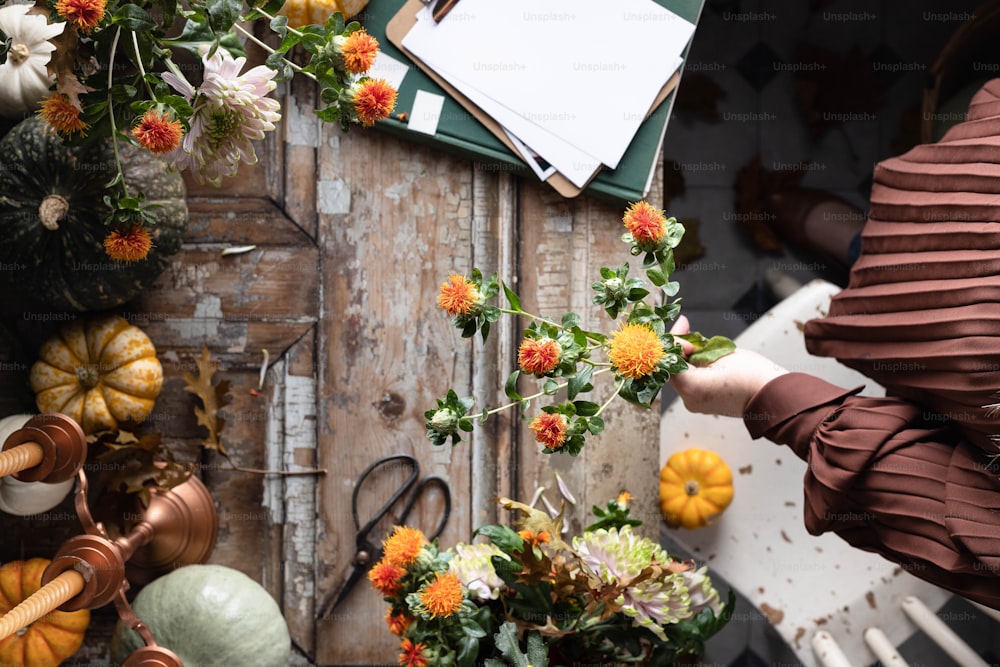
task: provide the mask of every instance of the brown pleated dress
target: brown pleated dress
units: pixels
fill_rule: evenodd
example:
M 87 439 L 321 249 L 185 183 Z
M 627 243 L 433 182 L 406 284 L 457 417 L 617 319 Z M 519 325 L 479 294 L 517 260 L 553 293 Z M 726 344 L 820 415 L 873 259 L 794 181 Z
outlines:
M 828 315 L 805 324 L 806 348 L 814 355 L 834 358 L 885 386 L 889 394 L 910 399 L 926 407 L 928 421 L 956 422 L 971 442 L 989 454 L 1000 454 L 1000 411 L 991 408 L 1000 402 L 1000 140 L 1000 78 L 986 83 L 972 99 L 966 120 L 950 129 L 939 142 L 920 146 L 876 166 L 868 220 L 862 234 L 860 257 L 851 269 L 849 286 L 833 299 Z

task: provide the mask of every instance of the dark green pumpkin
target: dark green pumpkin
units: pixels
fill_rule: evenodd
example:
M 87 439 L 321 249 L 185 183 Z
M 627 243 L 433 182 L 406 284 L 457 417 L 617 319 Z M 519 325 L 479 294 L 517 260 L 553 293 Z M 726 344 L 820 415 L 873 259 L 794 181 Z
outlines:
M 103 224 L 109 210 L 102 199 L 110 191 L 105 187 L 115 174 L 114 150 L 110 139 L 101 139 L 77 148 L 63 145 L 57 133 L 45 122 L 32 117 L 16 125 L 0 142 L 0 267 L 14 288 L 52 309 L 81 311 L 107 309 L 125 303 L 154 282 L 180 247 L 188 218 L 184 180 L 163 161 L 147 151 L 119 141 L 122 166 L 130 194 L 143 193 L 157 223 L 149 227 L 154 246 L 145 260 L 129 263 L 112 260 L 106 253 L 102 244 L 110 229 Z M 62 212 L 55 230 L 43 225 L 39 210 L 50 209 Z

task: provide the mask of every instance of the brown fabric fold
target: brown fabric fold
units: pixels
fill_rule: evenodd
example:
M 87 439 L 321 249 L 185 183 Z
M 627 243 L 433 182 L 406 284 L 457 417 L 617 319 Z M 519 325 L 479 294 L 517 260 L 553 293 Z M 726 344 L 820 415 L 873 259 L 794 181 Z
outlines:
M 988 453 L 1000 453 L 993 436 L 1000 436 L 1000 421 L 989 407 L 999 401 L 1000 384 L 1000 80 L 994 78 L 974 95 L 966 120 L 950 129 L 939 142 L 916 147 L 903 155 L 881 162 L 875 169 L 868 221 L 862 233 L 860 257 L 852 268 L 848 287 L 834 298 L 827 316 L 807 322 L 805 329 L 807 349 L 817 356 L 834 357 L 886 387 L 888 393 L 921 401 L 925 407 L 955 421 L 971 441 Z

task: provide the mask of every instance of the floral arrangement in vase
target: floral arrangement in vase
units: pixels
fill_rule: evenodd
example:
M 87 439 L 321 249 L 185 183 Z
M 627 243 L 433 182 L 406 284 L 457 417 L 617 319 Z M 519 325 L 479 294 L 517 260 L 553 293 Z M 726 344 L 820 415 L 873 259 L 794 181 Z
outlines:
M 617 397 L 647 409 L 671 376 L 684 371 L 689 364 L 704 365 L 733 351 L 733 341 L 719 335 L 708 338 L 699 333 L 671 335 L 670 324 L 680 313 L 679 284 L 669 279 L 675 268 L 673 251 L 683 239 L 684 226 L 643 200 L 629 206 L 621 219 L 627 230 L 622 236 L 632 256 L 642 256 L 641 267 L 648 281 L 631 276 L 628 262 L 616 268 L 601 267 L 601 280 L 592 283 L 594 304 L 600 305 L 612 320 L 623 319 L 617 329 L 608 333 L 582 329 L 580 315 L 567 311 L 558 321 L 524 311 L 519 296 L 495 275 L 486 278 L 475 268 L 470 277 L 454 274 L 439 288 L 438 305 L 452 317 L 452 324 L 468 339 L 479 333 L 485 342 L 492 326 L 504 315 L 528 319 L 518 351 L 518 367 L 503 382 L 509 404 L 473 413 L 474 397 L 461 397 L 451 388 L 435 409 L 425 411 L 427 438 L 435 445 L 459 443 L 463 432 L 469 432 L 503 410 L 518 407 L 545 453 L 580 454 L 588 435 L 597 435 L 604 430 L 603 410 Z M 584 398 L 594 389 L 594 379 L 600 376 L 611 376 L 615 389 L 602 405 Z M 565 400 L 546 405 L 529 416 L 532 401 L 564 392 Z M 530 377 L 538 386 L 537 392 L 524 397 L 517 391 L 520 377 Z M 490 303 L 502 290 L 509 305 L 503 307 Z M 694 350 L 685 360 L 679 340 L 690 342 Z
M 510 499 L 500 499 L 502 507 L 519 512 L 518 530 L 502 525 L 486 525 L 476 532 L 484 541 L 443 550 L 417 529 L 398 525 L 384 543 L 381 558 L 368 573 L 370 582 L 388 604 L 385 618 L 389 631 L 400 638 L 398 663 L 407 667 L 468 667 L 472 665 L 558 667 L 582 664 L 672 665 L 677 660 L 702 652 L 706 640 L 722 628 L 731 617 L 733 594 L 724 604 L 703 567 L 671 557 L 658 544 L 633 532 L 639 521 L 629 517 L 627 492 L 603 508 L 593 507 L 597 520 L 579 535 L 563 539 L 564 520 Z
M 380 49 L 376 39 L 329 4 L 324 23 L 306 23 L 313 13 L 303 11 L 298 1 L 283 15 L 284 0 L 255 1 L 229 0 L 37 0 L 34 5 L 10 1 L 0 7 L 0 116 L 17 120 L 36 112 L 68 146 L 82 146 L 101 139 L 113 142 L 115 165 L 106 183 L 106 252 L 113 259 L 129 262 L 141 260 L 152 246 L 149 227 L 157 223 L 144 193 L 129 181 L 121 148 L 128 143 L 161 158 L 175 170 L 190 172 L 197 181 L 219 185 L 223 178 L 235 175 L 241 164 L 257 163 L 254 144 L 274 129 L 281 118 L 281 104 L 271 96 L 279 81 L 301 75 L 318 83 L 321 106 L 314 111 L 322 121 L 369 126 L 393 112 L 397 92 L 384 80 L 366 76 Z M 248 67 L 245 47 L 248 42 L 270 55 L 259 65 Z

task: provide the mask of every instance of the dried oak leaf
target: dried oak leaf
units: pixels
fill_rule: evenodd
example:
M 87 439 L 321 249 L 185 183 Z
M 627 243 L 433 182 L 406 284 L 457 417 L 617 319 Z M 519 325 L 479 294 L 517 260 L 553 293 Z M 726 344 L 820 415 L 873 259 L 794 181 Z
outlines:
M 674 113 L 697 115 L 710 122 L 719 122 L 720 114 L 716 104 L 727 95 L 725 91 L 710 75 L 703 73 L 689 73 L 684 76 L 682 84 L 678 86 L 674 104 Z
M 230 402 L 226 397 L 231 383 L 227 380 L 221 380 L 213 385 L 212 380 L 217 367 L 212 360 L 208 348 L 204 347 L 200 356 L 195 358 L 198 371 L 197 377 L 185 371 L 182 375 L 185 382 L 185 390 L 197 396 L 203 407 L 194 406 L 193 410 L 199 424 L 208 430 L 208 436 L 201 441 L 204 447 L 219 451 L 221 455 L 228 456 L 219 438 L 226 421 L 218 411 Z
M 781 252 L 784 244 L 773 231 L 769 223 L 772 218 L 766 207 L 768 196 L 774 192 L 798 186 L 806 169 L 798 168 L 769 171 L 763 168 L 759 153 L 737 172 L 735 183 L 734 219 L 749 236 L 757 249 L 768 252 Z
M 78 51 L 79 37 L 76 27 L 67 24 L 62 33 L 49 41 L 56 46 L 50 57 L 47 67 L 48 73 L 56 78 L 56 92 L 66 94 L 72 104 L 78 108 L 83 109 L 78 97 L 93 90 L 79 81 L 76 73 L 78 65 L 83 57 Z
M 96 458 L 100 468 L 100 480 L 103 486 L 110 491 L 139 495 L 143 502 L 148 505 L 152 488 L 169 489 L 186 481 L 192 473 L 192 467 L 176 461 L 168 448 L 163 445 L 161 435 L 156 433 L 137 435 L 127 431 L 120 430 L 112 432 L 103 432 L 90 439 L 89 446 L 101 445 L 103 450 Z

